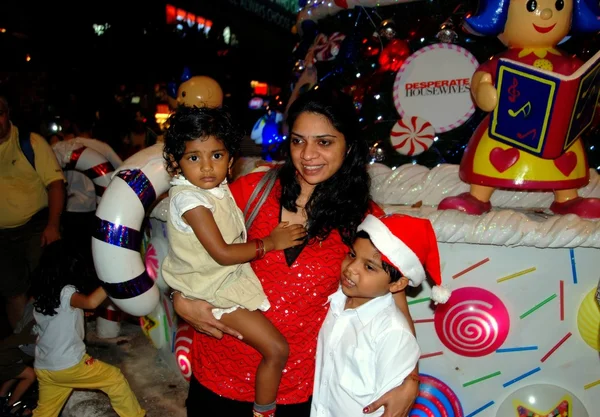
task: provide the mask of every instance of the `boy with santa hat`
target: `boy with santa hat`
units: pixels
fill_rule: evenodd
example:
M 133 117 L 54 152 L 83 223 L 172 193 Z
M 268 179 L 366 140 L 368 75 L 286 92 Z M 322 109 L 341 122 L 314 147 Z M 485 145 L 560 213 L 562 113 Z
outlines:
M 451 292 L 441 286 L 440 260 L 435 234 L 429 220 L 394 214 L 378 218 L 369 214 L 358 228 L 357 237 L 343 262 L 339 290 L 329 298 L 330 308 L 319 334 L 316 357 L 316 369 L 311 411 L 311 417 L 346 417 L 361 416 L 370 409 L 364 408 L 392 389 L 402 384 L 405 378 L 419 379 L 412 373 L 420 356 L 420 349 L 404 315 L 397 309 L 392 294 L 404 290 L 407 285 L 417 287 L 426 279 L 426 271 L 437 285 L 432 290 L 431 299 L 436 303 L 446 303 Z M 385 411 L 381 408 L 370 415 L 381 416 Z

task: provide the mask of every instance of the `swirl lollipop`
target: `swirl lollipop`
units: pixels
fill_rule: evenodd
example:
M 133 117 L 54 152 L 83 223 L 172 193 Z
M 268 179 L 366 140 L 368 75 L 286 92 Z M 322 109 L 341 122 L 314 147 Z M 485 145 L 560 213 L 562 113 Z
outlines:
M 432 376 L 424 374 L 420 374 L 420 378 L 421 382 L 419 388 L 419 394 L 412 409 L 409 414 L 409 417 L 462 417 L 464 416 L 461 404 L 455 393 L 442 381 Z
M 175 341 L 175 355 L 178 366 L 185 380 L 189 382 L 192 374 L 191 358 L 192 356 L 193 331 L 192 327 L 186 324 L 180 324 L 177 331 Z
M 345 38 L 344 34 L 336 32 L 329 37 L 323 34 L 321 34 L 316 38 L 315 43 L 315 58 L 319 61 L 330 61 L 336 58 L 339 53 L 341 46 L 342 42 Z
M 413 117 L 400 119 L 393 127 L 390 135 L 390 139 L 393 147 L 398 153 L 409 156 L 418 155 L 430 148 L 434 141 L 435 134 L 435 130 L 431 124 L 425 120 L 416 116 L 411 116 Z
M 504 343 L 510 328 L 510 320 L 508 312 L 502 301 L 492 293 L 484 289 L 473 287 L 465 287 L 453 291 L 448 303 L 439 306 L 435 311 L 434 322 L 437 335 L 444 345 L 453 352 L 466 357 L 478 357 L 487 355 L 495 351 Z

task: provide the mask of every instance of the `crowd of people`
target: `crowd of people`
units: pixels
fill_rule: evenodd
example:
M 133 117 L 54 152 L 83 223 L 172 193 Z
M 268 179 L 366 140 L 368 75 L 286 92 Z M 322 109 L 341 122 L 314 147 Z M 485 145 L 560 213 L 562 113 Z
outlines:
M 314 90 L 300 95 L 289 108 L 287 122 L 290 134 L 282 163 L 266 172 L 252 173 L 231 181 L 231 168 L 243 135 L 229 113 L 221 108 L 180 107 L 171 117 L 164 139 L 165 166 L 172 177 L 168 222 L 169 254 L 163 263 L 163 276 L 173 290 L 171 298 L 180 317 L 195 328 L 191 381 L 186 405 L 188 416 L 211 415 L 234 416 L 357 416 L 365 414 L 406 417 L 418 393 L 419 377 L 417 364 L 420 353 L 404 290 L 407 285 L 418 286 L 428 275 L 439 283 L 439 257 L 432 227 L 427 221 L 397 215 L 387 216 L 369 197 L 368 145 L 360 135 L 351 99 L 340 93 Z M 0 98 L 0 211 L 4 212 L 0 225 L 3 264 L 10 266 L 0 283 L 11 327 L 30 337 L 29 342 L 2 346 L 13 353 L 9 361 L 0 356 L 4 383 L 0 392 L 2 411 L 13 415 L 57 416 L 74 388 L 100 389 L 107 393 L 118 416 L 145 416 L 121 371 L 85 354 L 83 310 L 96 308 L 107 296 L 91 270 L 90 238 L 93 232 L 96 197 L 92 182 L 81 172 L 61 170 L 60 142 L 71 141 L 101 153 L 115 167 L 122 159 L 106 144 L 94 139 L 84 119 L 78 123 L 74 137 L 46 138 L 20 130 L 9 121 L 8 101 Z M 37 404 L 24 403 L 21 398 L 37 378 L 40 396 Z M 33 364 L 23 357 L 25 348 L 35 346 Z

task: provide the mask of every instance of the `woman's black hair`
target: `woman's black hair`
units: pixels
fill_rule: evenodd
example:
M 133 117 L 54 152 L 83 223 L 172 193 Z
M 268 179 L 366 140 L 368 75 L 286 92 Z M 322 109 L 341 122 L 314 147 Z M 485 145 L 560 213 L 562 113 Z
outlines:
M 60 293 L 65 286 L 72 285 L 80 292 L 87 293 L 97 287 L 97 279 L 84 258 L 75 250 L 69 248 L 60 240 L 49 244 L 44 250 L 37 268 L 32 277 L 31 295 L 33 296 L 35 310 L 42 314 L 52 316 L 57 314 L 56 308 L 60 307 Z
M 346 244 L 350 244 L 353 240 L 357 228 L 367 212 L 370 198 L 370 178 L 367 172 L 368 152 L 368 145 L 362 137 L 355 110 L 351 99 L 338 91 L 325 91 L 321 88 L 304 93 L 290 106 L 287 123 L 291 132 L 298 117 L 305 112 L 325 116 L 336 130 L 343 134 L 346 144 L 346 155 L 340 169 L 331 177 L 315 187 L 305 208 L 309 220 L 307 226 L 309 238 L 325 239 L 332 230 L 337 230 Z M 284 151 L 287 155 L 279 174 L 282 190 L 280 202 L 285 209 L 291 212 L 297 212 L 296 201 L 300 193 L 301 188 L 296 176 L 296 171 L 290 156 L 290 139 L 285 144 Z
M 179 162 L 183 156 L 186 142 L 198 139 L 205 140 L 211 136 L 222 142 L 232 158 L 236 155 L 239 149 L 243 134 L 228 112 L 221 108 L 204 108 L 180 106 L 168 121 L 169 125 L 164 138 L 164 157 L 167 162 L 167 171 L 173 175 L 180 173 Z
M 401 272 L 394 266 L 386 261 L 382 260 L 382 268 L 390 277 L 390 281 L 391 283 L 399 281 L 403 276 Z M 369 234 L 365 230 L 357 231 L 356 238 L 360 238 L 367 239 L 375 246 L 371 239 Z

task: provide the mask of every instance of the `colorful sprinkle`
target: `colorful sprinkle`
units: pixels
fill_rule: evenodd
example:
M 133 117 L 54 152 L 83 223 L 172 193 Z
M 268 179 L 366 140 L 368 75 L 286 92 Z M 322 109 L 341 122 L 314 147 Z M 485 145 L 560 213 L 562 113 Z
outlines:
M 476 263 L 465 269 L 452 276 L 453 280 L 465 274 L 482 265 L 490 261 L 489 257 L 484 259 Z
M 434 322 L 434 319 L 432 318 L 430 319 L 422 319 L 414 320 L 413 322 L 414 324 L 425 323 L 429 323 Z
M 589 384 L 584 385 L 584 389 L 586 390 L 596 386 L 599 385 L 600 385 L 600 380 L 598 380 L 591 383 L 587 383 Z
M 559 292 L 560 296 L 560 321 L 564 321 L 564 281 L 562 280 L 560 280 Z
M 527 274 L 536 270 L 536 267 L 533 267 L 517 272 L 513 274 L 497 279 L 497 283 L 503 282 L 520 276 Z
M 521 315 L 520 314 L 520 319 L 522 319 L 526 317 L 531 314 L 544 305 L 556 298 L 557 296 L 558 295 L 554 294 L 552 295 L 536 305 Z
M 411 305 L 425 302 L 430 301 L 430 299 L 429 297 L 425 297 L 427 298 L 423 298 L 410 301 L 406 304 Z
M 538 367 L 517 377 L 503 384 L 504 389 L 505 388 L 517 382 L 540 371 L 541 369 L 542 368 Z
M 467 387 L 478 383 L 497 376 L 501 375 L 501 372 L 499 371 L 493 373 L 476 379 L 465 383 L 464 382 L 463 387 Z
M 570 254 L 571 267 L 572 271 L 573 283 L 576 284 L 578 283 L 577 273 L 575 256 L 574 249 L 572 248 L 569 250 Z
M 496 353 L 509 353 L 514 352 L 529 351 L 538 350 L 538 346 L 525 346 L 521 347 L 505 348 L 498 349 L 497 348 Z
M 420 358 L 420 359 L 424 359 L 437 356 L 443 355 L 443 351 L 437 351 L 439 352 L 435 352 L 421 355 Z
M 471 413 L 464 417 L 473 417 L 478 414 L 495 404 L 495 402 L 493 401 L 491 401 L 489 402 L 478 409 L 477 409 Z
M 571 334 L 573 333 L 569 332 L 551 349 L 550 350 L 541 360 L 542 363 L 546 361 L 565 341 L 573 335 Z

